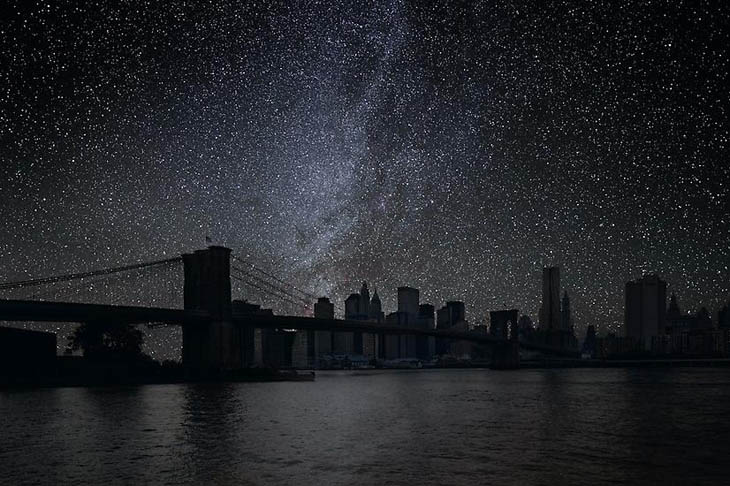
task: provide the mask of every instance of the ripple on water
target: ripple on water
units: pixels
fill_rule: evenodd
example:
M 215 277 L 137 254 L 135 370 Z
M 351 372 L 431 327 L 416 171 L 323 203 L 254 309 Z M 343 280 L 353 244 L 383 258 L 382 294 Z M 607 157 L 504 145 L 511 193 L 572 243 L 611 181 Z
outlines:
M 5 441 L 0 449 L 0 477 L 9 484 L 105 483 L 326 484 L 583 484 L 648 483 L 723 484 L 730 471 L 725 457 L 730 446 L 730 421 L 726 420 L 730 398 L 730 370 L 523 370 L 513 374 L 480 370 L 433 370 L 417 372 L 320 373 L 315 383 L 280 383 L 146 386 L 117 389 L 54 389 L 0 392 L 0 427 Z

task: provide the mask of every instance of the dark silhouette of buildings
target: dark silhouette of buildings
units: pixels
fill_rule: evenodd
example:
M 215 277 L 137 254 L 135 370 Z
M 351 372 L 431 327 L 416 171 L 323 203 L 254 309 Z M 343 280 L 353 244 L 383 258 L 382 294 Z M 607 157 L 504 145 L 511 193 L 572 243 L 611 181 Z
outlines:
M 666 313 L 666 324 L 664 332 L 653 338 L 650 351 L 654 355 L 665 355 L 681 357 L 695 357 L 702 356 L 709 357 L 726 355 L 730 344 L 730 333 L 725 332 L 721 329 L 714 329 L 710 314 L 704 306 L 696 313 L 682 313 L 676 294 L 671 294 L 670 303 Z
M 489 331 L 491 335 L 503 341 L 492 349 L 492 360 L 491 367 L 498 369 L 510 369 L 518 367 L 520 359 L 519 354 L 519 346 L 517 326 L 519 312 L 517 309 L 494 311 L 490 311 L 490 327 Z
M 360 303 L 359 314 L 365 319 L 369 318 L 370 297 L 369 290 L 367 284 L 367 282 L 363 281 L 362 286 L 360 292 Z
M 535 341 L 557 348 L 578 351 L 578 344 L 573 330 L 570 307 L 570 301 L 566 291 L 562 300 L 563 306 L 561 310 L 560 293 L 560 267 L 544 267 L 542 277 L 542 301 L 539 314 L 539 330 L 532 335 Z
M 398 296 L 398 312 L 402 312 L 413 316 L 417 316 L 419 311 L 419 290 L 408 286 L 403 286 L 397 288 Z
M 532 319 L 527 315 L 522 315 L 519 319 L 517 324 L 518 330 L 518 339 L 522 342 L 532 342 L 535 338 L 535 328 Z
M 333 353 L 340 354 L 361 354 L 362 348 L 362 333 L 346 332 L 348 333 L 335 333 L 335 343 L 333 347 Z M 362 316 L 360 312 L 361 306 L 361 296 L 357 293 L 352 293 L 345 299 L 345 319 L 361 320 Z M 356 352 L 356 344 L 358 349 Z
M 543 268 L 542 285 L 542 301 L 539 320 L 540 329 L 544 331 L 555 331 L 561 329 L 560 298 L 560 274 L 559 267 L 547 267 Z
M 625 294 L 625 313 L 624 324 L 625 336 L 637 342 L 639 347 L 647 350 L 651 349 L 652 338 L 664 334 L 666 323 L 666 282 L 662 280 L 656 275 L 647 275 L 637 280 L 626 283 Z
M 730 302 L 723 307 L 723 308 L 718 311 L 718 327 L 722 329 L 730 329 Z
M 369 290 L 367 282 L 363 281 L 360 292 L 351 294 L 345 301 L 345 318 L 352 320 L 361 320 L 365 321 L 372 320 L 378 322 L 381 313 L 380 308 L 380 301 L 376 291 L 371 302 Z M 344 348 L 336 348 L 335 352 L 365 356 L 373 359 L 377 356 L 378 344 L 378 337 L 370 333 L 354 332 L 352 335 L 352 345 Z M 371 303 L 374 308 L 373 316 L 371 315 Z
M 489 331 L 491 335 L 497 338 L 505 340 L 516 338 L 519 335 L 517 327 L 519 311 L 515 308 L 510 310 L 494 311 L 490 311 L 490 324 Z
M 670 299 L 670 303 L 666 313 L 666 333 L 671 334 L 683 331 L 689 329 L 689 322 L 682 315 L 677 300 L 676 295 L 672 292 Z
M 564 291 L 561 308 L 561 330 L 572 330 L 573 327 L 570 304 L 570 299 L 568 295 L 567 291 Z
M 467 328 L 465 312 L 465 306 L 464 302 L 458 301 L 447 301 L 445 305 L 437 311 L 437 317 L 436 328 L 440 330 L 456 328 Z M 458 345 L 452 340 L 440 338 L 436 340 L 435 349 L 436 354 L 442 356 L 447 355 L 463 354 L 461 349 L 457 349 Z
M 707 310 L 704 306 L 695 314 L 681 312 L 676 295 L 672 294 L 670 298 L 670 303 L 666 313 L 666 321 L 665 334 L 670 335 L 675 335 L 690 331 L 711 329 L 713 327 L 711 318 Z
M 454 342 L 447 342 L 443 353 L 468 358 L 476 341 L 487 347 L 500 348 L 500 367 L 515 366 L 514 351 L 520 332 L 515 332 L 516 310 L 512 312 L 503 325 L 497 325 L 499 318 L 495 317 L 492 332 L 500 336 L 499 341 L 515 341 L 506 347 L 487 336 L 489 331 L 484 326 L 483 335 L 461 332 L 469 331 L 464 302 L 450 301 L 436 313 L 432 304 L 421 304 L 419 290 L 411 287 L 398 287 L 398 310 L 385 319 L 377 290 L 371 298 L 367 283 L 363 283 L 359 293 L 350 295 L 345 303 L 346 322 L 334 320 L 334 305 L 325 297 L 319 298 L 314 307 L 314 319 L 298 316 L 274 316 L 272 311 L 244 301 L 231 301 L 230 248 L 211 246 L 169 261 L 184 261 L 184 309 L 173 309 L 52 302 L 0 301 L 0 312 L 5 320 L 37 320 L 49 322 L 101 322 L 109 319 L 131 325 L 149 322 L 181 325 L 183 332 L 183 362 L 179 369 L 187 379 L 226 374 L 246 368 L 267 366 L 277 368 L 313 365 L 321 354 L 339 352 L 351 354 L 356 343 L 347 337 L 356 332 L 363 333 L 360 344 L 363 354 L 387 359 L 430 360 L 436 351 L 434 337 L 428 335 L 436 326 L 442 330 L 451 330 Z M 524 348 L 562 355 L 562 351 L 538 342 Z M 350 320 L 361 320 L 391 324 L 381 327 L 368 323 L 357 323 Z M 527 318 L 526 331 L 533 329 Z M 387 327 L 405 328 L 404 332 Z M 143 268 L 160 262 L 148 262 Z M 120 271 L 115 268 L 101 271 Z
M 416 340 L 416 357 L 423 361 L 430 360 L 435 353 L 435 341 L 433 337 L 425 336 L 415 336 Z M 420 304 L 418 318 L 417 322 L 419 327 L 426 329 L 435 329 L 435 307 L 430 304 Z
M 241 358 L 244 367 L 259 366 L 266 366 L 278 369 L 293 366 L 292 354 L 296 332 L 273 329 L 258 329 L 248 326 L 239 326 L 238 336 L 240 340 Z M 232 310 L 235 314 L 242 315 L 273 316 L 273 311 L 269 309 L 262 309 L 259 305 L 240 300 L 233 300 L 232 305 Z
M 399 327 L 410 327 L 424 329 L 434 329 L 434 307 L 429 304 L 420 304 L 419 290 L 411 287 L 404 286 L 398 288 L 398 311 L 388 314 L 385 318 L 385 322 L 391 325 Z M 381 339 L 382 347 L 381 356 L 387 360 L 428 360 L 434 355 L 435 346 L 433 337 L 403 334 L 401 335 L 386 335 Z
M 334 319 L 335 312 L 334 311 L 334 304 L 326 297 L 320 297 L 314 306 L 314 318 L 330 319 Z
M 591 358 L 594 358 L 596 354 L 596 331 L 594 325 L 589 325 L 586 330 L 586 334 L 584 340 L 582 348 L 582 354 Z
M 437 319 L 437 329 L 449 329 L 456 325 L 457 323 L 465 321 L 465 306 L 464 302 L 458 301 L 447 301 L 445 306 L 439 309 Z
M 397 299 L 398 311 L 390 314 L 386 317 L 386 322 L 401 327 L 405 327 L 416 326 L 419 313 L 419 290 L 408 286 L 402 286 L 397 289 Z M 415 358 L 417 346 L 415 336 L 409 335 L 397 335 L 393 336 L 386 336 L 385 341 L 385 355 L 386 359 L 402 359 Z
M 369 313 L 369 317 L 371 321 L 377 322 L 381 323 L 384 322 L 384 314 L 382 308 L 381 301 L 377 291 L 377 286 L 370 302 Z
M 352 293 L 346 298 L 345 303 L 345 319 L 357 319 L 361 318 L 361 298 L 360 294 L 356 293 Z
M 313 334 L 313 346 L 308 347 L 312 352 L 307 354 L 313 363 L 317 360 L 319 356 L 332 353 L 333 345 L 333 333 L 329 331 L 311 331 Z M 330 302 L 328 298 L 324 297 L 320 297 L 314 305 L 314 317 L 322 319 L 334 319 L 334 304 Z

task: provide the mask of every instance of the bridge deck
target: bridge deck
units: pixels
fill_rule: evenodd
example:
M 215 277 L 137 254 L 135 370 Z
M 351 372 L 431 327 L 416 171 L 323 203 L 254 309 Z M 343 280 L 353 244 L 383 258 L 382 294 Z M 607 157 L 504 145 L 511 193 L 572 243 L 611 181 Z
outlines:
M 133 323 L 162 323 L 172 325 L 181 325 L 185 324 L 204 325 L 210 322 L 210 315 L 203 311 L 147 307 L 125 306 L 56 302 L 0 299 L 0 321 L 76 322 L 106 322 L 119 321 Z M 404 327 L 368 321 L 328 319 L 318 319 L 305 317 L 247 314 L 233 314 L 232 319 L 234 324 L 265 328 L 351 332 L 417 335 L 467 341 L 489 345 L 508 344 L 506 341 L 482 332 L 445 329 L 441 330 L 415 327 Z M 575 352 L 541 344 L 520 342 L 519 346 L 524 349 L 538 351 L 561 356 L 575 356 Z

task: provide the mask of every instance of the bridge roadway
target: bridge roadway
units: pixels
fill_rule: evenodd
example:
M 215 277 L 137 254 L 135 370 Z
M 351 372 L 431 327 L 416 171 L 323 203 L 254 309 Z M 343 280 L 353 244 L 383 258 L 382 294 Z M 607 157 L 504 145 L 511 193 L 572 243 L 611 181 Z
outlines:
M 196 324 L 203 325 L 210 322 L 210 315 L 205 311 L 196 311 L 164 308 L 39 301 L 0 299 L 0 321 L 70 322 L 83 323 L 122 321 L 134 324 L 157 323 L 172 325 Z M 307 317 L 246 314 L 234 314 L 231 319 L 234 324 L 263 328 L 331 331 L 421 335 L 448 339 L 461 340 L 490 345 L 508 344 L 508 342 L 483 332 L 443 329 L 432 329 L 396 326 L 368 321 L 311 318 Z M 520 348 L 562 356 L 575 356 L 575 352 L 536 343 L 519 342 Z

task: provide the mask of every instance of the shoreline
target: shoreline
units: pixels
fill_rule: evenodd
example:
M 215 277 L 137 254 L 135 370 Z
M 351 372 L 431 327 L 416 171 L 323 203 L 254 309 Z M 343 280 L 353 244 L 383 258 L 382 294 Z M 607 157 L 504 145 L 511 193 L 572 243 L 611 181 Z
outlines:
M 252 368 L 228 372 L 212 371 L 208 373 L 192 373 L 181 370 L 147 376 L 119 373 L 119 369 L 109 368 L 100 373 L 93 373 L 63 376 L 45 375 L 10 377 L 0 377 L 0 390 L 75 387 L 105 387 L 197 383 L 275 382 L 290 381 L 294 382 L 315 381 L 316 372 L 343 371 L 352 372 L 365 371 L 427 371 L 436 370 L 477 369 L 503 371 L 489 367 L 486 363 L 465 364 L 458 366 L 412 368 L 324 369 L 320 370 L 306 369 L 292 369 L 278 370 L 263 368 Z M 691 359 L 577 360 L 526 360 L 521 362 L 519 367 L 509 371 L 544 369 L 585 368 L 602 369 L 611 368 L 730 368 L 730 358 L 698 358 Z

